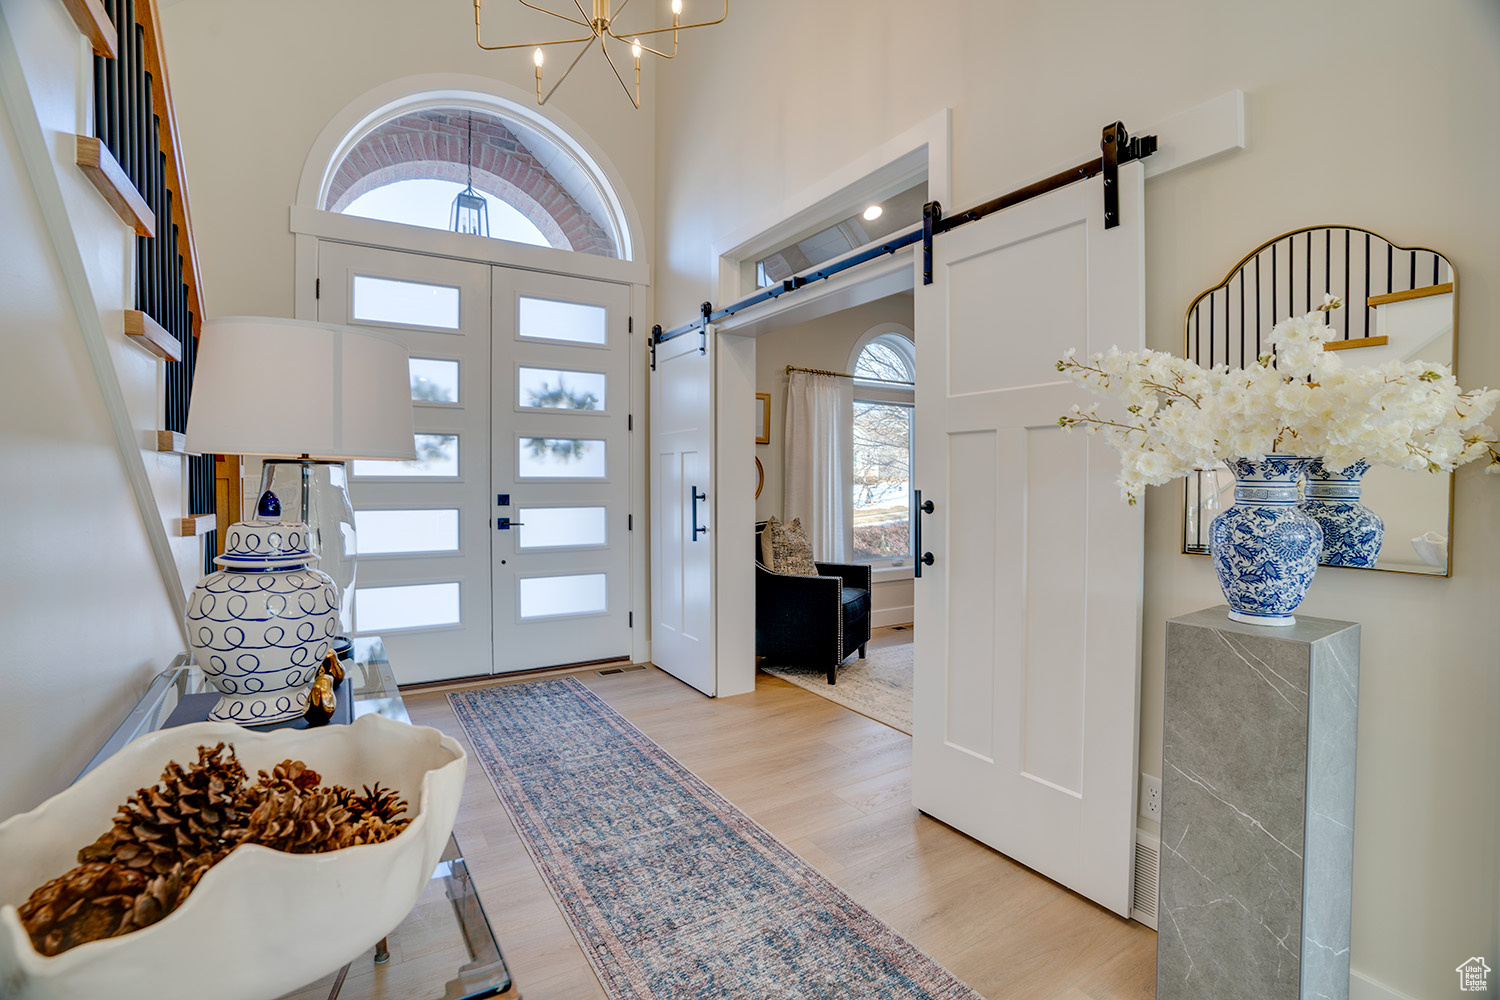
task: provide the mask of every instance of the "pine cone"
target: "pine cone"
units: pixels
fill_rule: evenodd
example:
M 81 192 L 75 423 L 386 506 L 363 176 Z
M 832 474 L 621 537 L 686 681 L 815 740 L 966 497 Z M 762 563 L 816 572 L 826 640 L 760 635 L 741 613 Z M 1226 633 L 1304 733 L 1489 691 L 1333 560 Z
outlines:
M 329 846 L 341 828 L 348 823 L 349 815 L 336 790 L 258 787 L 253 792 L 258 802 L 249 816 L 243 830 L 238 833 L 239 842 L 256 844 L 289 853 L 312 853 L 336 849 Z
M 43 955 L 53 956 L 85 942 L 113 936 L 122 932 L 134 909 L 137 897 L 147 886 L 148 876 L 140 871 L 116 863 L 97 862 L 80 865 L 39 887 L 19 908 L 18 913 L 35 949 Z
M 162 919 L 182 904 L 212 863 L 199 860 L 176 864 L 169 872 L 150 880 L 135 898 L 130 911 L 118 932 L 123 933 L 148 926 Z
M 269 775 L 264 771 L 259 772 L 258 788 L 282 791 L 315 789 L 321 782 L 321 777 L 318 772 L 311 770 L 303 761 L 287 759 L 275 766 Z
M 359 795 L 351 792 L 348 799 L 347 807 L 352 819 L 359 820 L 369 815 L 388 822 L 396 820 L 407 808 L 407 803 L 395 790 L 382 787 L 378 781 L 373 787 L 364 785 L 364 795 Z M 402 825 L 410 821 L 406 819 Z
M 206 855 L 216 861 L 237 843 L 232 834 L 243 825 L 243 810 L 238 801 L 246 776 L 233 751 L 221 742 L 212 748 L 199 747 L 197 763 L 184 770 L 176 761 L 169 763 L 156 787 L 139 789 L 117 813 L 113 827 L 77 855 L 80 862 L 113 862 L 159 875 L 168 873 L 173 867 Z

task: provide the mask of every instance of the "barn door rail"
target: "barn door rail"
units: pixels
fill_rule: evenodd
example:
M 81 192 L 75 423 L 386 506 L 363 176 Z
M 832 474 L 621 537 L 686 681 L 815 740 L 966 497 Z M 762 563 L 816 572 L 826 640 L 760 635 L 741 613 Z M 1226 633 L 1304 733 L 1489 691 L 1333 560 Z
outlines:
M 1130 136 L 1121 121 L 1103 127 L 1098 157 L 964 211 L 945 216 L 939 202 L 925 204 L 921 226 L 826 266 L 787 279 L 714 311 L 706 302 L 699 318 L 666 331 L 659 325 L 652 328 L 652 345 L 695 332 L 706 333 L 706 324 L 718 322 L 746 309 L 777 298 L 919 242 L 923 245 L 923 284 L 933 283 L 932 244 L 936 236 L 1075 182 L 1103 174 L 1105 228 L 1115 228 L 1119 223 L 1118 166 L 1153 155 L 1157 148 L 1157 136 Z

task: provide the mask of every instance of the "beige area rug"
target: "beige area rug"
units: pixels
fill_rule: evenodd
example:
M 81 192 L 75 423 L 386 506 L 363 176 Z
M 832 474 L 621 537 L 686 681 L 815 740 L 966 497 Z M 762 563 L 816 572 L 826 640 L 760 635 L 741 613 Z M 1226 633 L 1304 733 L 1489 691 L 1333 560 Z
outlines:
M 863 661 L 854 656 L 838 669 L 836 685 L 827 684 L 826 670 L 773 665 L 761 662 L 759 669 L 909 735 L 913 727 L 913 644 L 908 642 L 868 648 L 868 657 Z

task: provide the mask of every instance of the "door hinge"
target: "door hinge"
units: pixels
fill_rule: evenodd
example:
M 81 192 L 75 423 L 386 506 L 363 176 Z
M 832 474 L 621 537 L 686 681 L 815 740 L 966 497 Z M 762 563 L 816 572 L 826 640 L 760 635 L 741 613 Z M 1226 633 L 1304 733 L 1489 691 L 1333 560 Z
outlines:
M 627 317 L 627 332 L 633 335 L 633 316 Z
M 633 431 L 633 414 L 627 414 L 627 431 Z
M 628 627 L 633 629 L 633 612 L 628 612 Z
M 321 282 L 321 278 L 315 278 L 315 299 L 320 299 Z
M 633 514 L 627 514 L 627 531 L 633 531 Z

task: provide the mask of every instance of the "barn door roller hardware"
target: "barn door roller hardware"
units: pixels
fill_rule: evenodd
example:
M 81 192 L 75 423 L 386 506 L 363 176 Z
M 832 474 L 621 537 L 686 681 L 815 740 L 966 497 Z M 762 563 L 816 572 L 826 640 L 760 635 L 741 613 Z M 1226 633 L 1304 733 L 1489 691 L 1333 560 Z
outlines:
M 1131 137 L 1120 121 L 1103 127 L 1100 156 L 964 211 L 946 217 L 937 201 L 924 205 L 922 226 L 891 238 L 884 243 L 802 275 L 792 277 L 715 311 L 708 302 L 703 304 L 701 317 L 663 333 L 658 325 L 652 332 L 653 345 L 693 332 L 702 333 L 706 346 L 706 327 L 747 308 L 796 291 L 813 282 L 823 280 L 878 257 L 890 254 L 920 241 L 923 248 L 923 283 L 933 283 L 932 242 L 936 236 L 1080 180 L 1103 174 L 1105 229 L 1119 226 L 1118 166 L 1153 155 L 1157 148 L 1157 136 Z
M 1147 157 L 1157 150 L 1157 136 L 1131 137 L 1120 121 L 1104 127 L 1100 144 L 1101 156 L 998 197 L 966 211 L 944 217 L 940 203 L 932 202 L 924 207 L 922 236 L 923 242 L 923 282 L 930 285 L 933 281 L 932 242 L 934 236 L 1073 183 L 1103 173 L 1103 185 L 1105 228 L 1112 229 L 1120 225 L 1118 179 L 1118 165 Z

